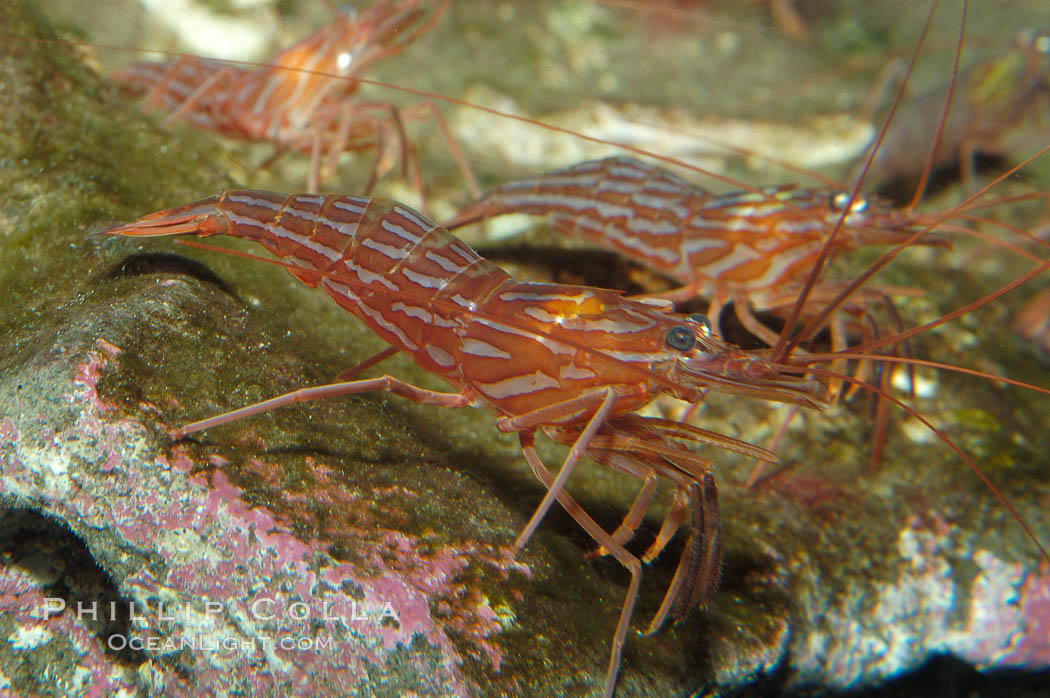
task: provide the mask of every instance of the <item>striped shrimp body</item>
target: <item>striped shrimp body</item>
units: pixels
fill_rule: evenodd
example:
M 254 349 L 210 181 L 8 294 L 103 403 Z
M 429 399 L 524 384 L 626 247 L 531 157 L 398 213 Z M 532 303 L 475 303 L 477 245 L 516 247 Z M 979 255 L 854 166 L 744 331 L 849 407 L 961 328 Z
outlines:
M 716 492 L 710 461 L 683 447 L 690 443 L 707 444 L 771 462 L 776 458 L 766 450 L 705 430 L 635 413 L 660 393 L 696 402 L 707 388 L 818 408 L 828 402 L 824 384 L 784 373 L 761 352 L 745 352 L 719 339 L 704 316 L 674 314 L 666 301 L 629 301 L 616 292 L 579 286 L 518 282 L 424 216 L 393 201 L 374 198 L 276 194 L 256 191 L 232 191 L 185 206 L 158 212 L 108 232 L 131 236 L 226 234 L 253 240 L 288 262 L 285 268 L 302 281 L 321 288 L 342 307 L 358 317 L 392 347 L 375 359 L 403 350 L 422 368 L 443 378 L 458 390 L 442 393 L 412 385 L 392 376 L 353 380 L 302 390 L 183 427 L 180 436 L 287 404 L 337 395 L 382 390 L 423 403 L 450 407 L 487 406 L 496 411 L 499 430 L 518 433 L 526 460 L 549 490 L 516 542 L 523 547 L 555 499 L 601 547 L 628 568 L 632 577 L 612 644 L 604 695 L 611 696 L 641 577 L 640 560 L 623 547 L 640 523 L 660 476 L 674 483 L 674 499 L 659 534 L 642 559 L 652 561 L 684 523 L 690 533 L 669 588 L 647 631 L 651 633 L 706 600 L 717 584 L 721 550 Z M 576 464 L 583 455 L 644 482 L 621 526 L 611 536 L 588 516 L 563 487 Z M 533 445 L 536 430 L 571 448 L 556 478 L 545 468 Z
M 659 295 L 680 302 L 702 293 L 710 297 L 708 314 L 718 326 L 722 309 L 730 300 L 743 326 L 772 347 L 779 335 L 752 315 L 752 310 L 785 313 L 792 307 L 806 278 L 840 219 L 844 222 L 830 244 L 831 255 L 863 245 L 903 243 L 916 232 L 917 215 L 892 208 L 879 199 L 850 198 L 848 192 L 782 186 L 714 195 L 664 169 L 623 156 L 585 162 L 567 169 L 499 186 L 446 222 L 449 229 L 507 213 L 548 215 L 552 228 L 614 250 L 680 282 L 683 286 Z M 843 309 L 858 315 L 864 312 L 865 305 L 887 293 L 908 292 L 904 289 L 867 287 Z M 822 281 L 814 290 L 802 312 L 823 305 L 844 286 L 833 281 Z M 837 346 L 843 347 L 842 328 L 833 323 Z M 928 244 L 940 244 L 939 238 L 927 237 Z
M 388 164 L 384 162 L 383 142 L 393 136 L 407 168 L 410 151 L 398 111 L 392 104 L 352 100 L 361 83 L 355 79 L 376 62 L 400 52 L 438 19 L 451 0 L 442 0 L 431 10 L 418 0 L 380 0 L 356 16 L 337 12 L 333 22 L 279 53 L 265 66 L 247 67 L 216 60 L 182 57 L 166 62 L 137 62 L 111 75 L 134 93 L 147 94 L 146 104 L 169 111 L 168 121 L 183 117 L 196 126 L 235 140 L 273 143 L 279 151 L 287 149 L 312 154 L 308 188 L 315 192 L 320 181 L 329 176 L 341 151 L 378 148 L 372 182 Z

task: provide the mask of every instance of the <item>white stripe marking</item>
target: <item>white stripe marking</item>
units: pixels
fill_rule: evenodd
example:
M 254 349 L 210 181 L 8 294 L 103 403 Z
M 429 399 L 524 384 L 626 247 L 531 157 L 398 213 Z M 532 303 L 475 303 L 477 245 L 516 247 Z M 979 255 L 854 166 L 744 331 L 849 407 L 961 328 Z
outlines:
M 411 233 L 404 227 L 393 223 L 386 219 L 380 221 L 380 226 L 385 230 L 396 236 L 408 241 L 414 245 L 419 243 L 422 240 L 422 236 L 416 235 Z
M 511 354 L 489 343 L 473 338 L 467 337 L 463 343 L 463 353 L 475 356 L 493 358 L 508 359 L 512 358 Z
M 467 269 L 467 267 L 454 264 L 452 261 L 432 250 L 427 250 L 424 255 L 424 258 L 433 262 L 449 273 L 457 274 L 461 273 Z
M 478 383 L 478 390 L 493 399 L 501 399 L 558 387 L 560 383 L 554 378 L 538 370 L 530 374 L 517 376 L 493 383 L 487 384 Z
M 579 379 L 583 380 L 595 378 L 596 374 L 592 370 L 578 367 L 573 364 L 568 364 L 562 366 L 559 370 L 559 378 L 562 380 L 568 380 Z
M 425 349 L 428 355 L 430 355 L 436 363 L 444 367 L 454 366 L 456 362 L 453 356 L 443 349 L 439 347 L 431 345 L 427 345 Z
M 364 247 L 374 250 L 392 260 L 400 260 L 408 257 L 408 251 L 407 247 L 398 248 L 378 242 L 372 238 L 366 238 L 359 244 Z
M 457 293 L 453 296 L 450 297 L 450 300 L 463 307 L 473 312 L 478 308 L 477 304 L 472 300 L 468 299 Z
M 581 220 L 581 225 L 585 224 L 599 234 L 625 248 L 636 251 L 647 258 L 655 258 L 662 260 L 664 264 L 673 264 L 679 260 L 679 255 L 674 249 L 663 247 L 653 247 L 636 235 L 629 234 L 612 225 L 607 226 L 586 217 Z
M 376 325 L 381 328 L 386 330 L 395 336 L 398 340 L 403 348 L 409 351 L 416 351 L 419 347 L 407 337 L 401 328 L 385 319 L 381 312 L 369 306 L 361 300 L 358 305 L 362 313 Z
M 540 322 L 555 324 L 560 324 L 564 319 L 563 315 L 552 314 L 541 308 L 533 306 L 529 306 L 524 310 L 524 314 Z
M 359 216 L 365 213 L 367 203 L 368 199 L 362 199 L 358 197 L 344 197 L 335 201 L 330 205 L 334 208 Z
M 400 206 L 395 205 L 392 210 L 399 215 L 407 219 L 413 223 L 421 230 L 428 232 L 433 229 L 439 227 L 435 222 L 419 213 L 410 209 Z
M 408 268 L 401 270 L 404 276 L 414 283 L 425 288 L 442 289 L 447 283 L 448 280 L 420 273 Z
M 584 291 L 576 295 L 571 296 L 561 294 L 539 293 L 535 293 L 519 291 L 508 291 L 498 294 L 499 299 L 506 302 L 511 302 L 520 300 L 531 301 L 565 301 L 579 304 L 597 297 L 592 292 Z M 521 286 L 535 285 L 526 283 L 519 284 Z
M 399 287 L 382 274 L 377 274 L 369 270 L 350 260 L 344 260 L 344 265 L 347 269 L 355 274 L 361 282 L 367 285 L 378 283 L 384 286 L 391 291 L 400 291 Z
M 447 249 L 456 253 L 466 262 L 468 266 L 479 262 L 482 258 L 472 249 L 460 241 L 456 240 L 447 245 Z
M 714 277 L 718 277 L 723 273 L 729 270 L 761 257 L 758 253 L 748 247 L 740 245 L 736 245 L 730 253 L 715 261 L 705 266 L 704 272 Z
M 390 305 L 392 311 L 401 312 L 408 316 L 429 324 L 432 319 L 432 314 L 428 311 L 417 306 L 409 305 L 401 301 L 395 301 Z
M 260 206 L 275 211 L 280 210 L 282 204 L 277 202 L 270 201 L 270 200 L 253 196 L 249 194 L 245 196 L 241 196 L 235 193 L 231 193 L 226 197 L 228 201 L 251 206 Z

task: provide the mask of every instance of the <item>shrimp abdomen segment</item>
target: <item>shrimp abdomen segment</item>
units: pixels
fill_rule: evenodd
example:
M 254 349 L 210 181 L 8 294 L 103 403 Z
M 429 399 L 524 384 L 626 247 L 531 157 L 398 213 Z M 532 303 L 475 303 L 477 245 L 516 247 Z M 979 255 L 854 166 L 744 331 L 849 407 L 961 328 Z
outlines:
M 288 272 L 311 286 L 319 286 L 342 307 L 357 316 L 386 341 L 408 353 L 427 370 L 444 375 L 457 368 L 460 343 L 473 314 L 496 288 L 511 282 L 510 277 L 422 214 L 387 199 L 349 196 L 289 195 L 261 191 L 233 190 L 189 205 L 158 212 L 110 232 L 127 235 L 227 234 L 257 242 L 273 254 L 289 261 Z

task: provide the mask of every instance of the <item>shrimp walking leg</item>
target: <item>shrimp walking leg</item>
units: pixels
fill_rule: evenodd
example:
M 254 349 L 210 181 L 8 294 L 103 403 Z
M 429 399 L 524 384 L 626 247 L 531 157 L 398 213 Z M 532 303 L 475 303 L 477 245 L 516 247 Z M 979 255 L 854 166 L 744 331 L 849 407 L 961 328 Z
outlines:
M 641 561 L 614 540 L 601 526 L 597 524 L 571 496 L 563 490 L 556 495 L 557 499 L 567 513 L 596 541 L 613 555 L 630 573 L 631 579 L 613 637 L 607 676 L 603 698 L 611 698 L 615 690 L 617 675 L 630 622 L 640 589 L 641 577 Z M 522 451 L 534 474 L 549 490 L 553 486 L 555 479 L 542 462 L 534 447 L 534 431 L 524 431 L 519 434 Z
M 297 390 L 200 421 L 185 425 L 176 432 L 176 438 L 292 404 L 358 393 L 377 391 L 386 391 L 417 402 L 448 407 L 465 407 L 471 404 L 469 398 L 460 393 L 445 393 L 421 388 L 388 375 L 377 378 L 330 384 Z
M 596 393 L 584 396 L 564 404 L 565 409 L 574 410 L 593 402 L 597 397 L 602 397 L 602 402 L 568 454 L 554 483 L 550 485 L 544 498 L 515 542 L 515 549 L 519 550 L 524 547 L 544 517 L 557 496 L 563 489 L 575 466 L 586 451 L 589 444 L 610 413 L 616 401 L 616 394 L 613 389 L 607 388 Z M 507 422 L 519 420 L 526 421 L 529 415 L 522 415 Z
M 722 545 L 717 490 L 713 476 L 709 473 L 704 476 L 702 483 L 691 482 L 683 489 L 676 491 L 675 504 L 681 511 L 689 510 L 693 518 L 690 539 L 659 609 L 643 634 L 652 635 L 660 630 L 668 617 L 681 618 L 694 605 L 704 605 L 714 593 L 719 580 L 722 554 Z

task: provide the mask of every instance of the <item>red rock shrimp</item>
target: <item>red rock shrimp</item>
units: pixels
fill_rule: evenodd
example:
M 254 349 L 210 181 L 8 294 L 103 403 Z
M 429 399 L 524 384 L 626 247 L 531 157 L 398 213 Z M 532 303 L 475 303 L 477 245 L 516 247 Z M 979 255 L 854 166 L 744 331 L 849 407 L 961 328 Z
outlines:
M 828 237 L 827 258 L 865 244 L 945 244 L 947 237 L 913 236 L 914 232 L 932 219 L 913 208 L 895 208 L 877 197 L 851 196 L 846 189 L 801 189 L 790 186 L 759 188 L 719 195 L 710 193 L 661 168 L 622 155 L 583 163 L 544 175 L 500 185 L 445 223 L 452 228 L 504 213 L 525 213 L 548 216 L 552 228 L 616 251 L 680 282 L 682 287 L 659 294 L 680 302 L 700 293 L 710 298 L 708 314 L 720 329 L 721 309 L 731 300 L 738 319 L 747 330 L 771 346 L 778 344 L 778 334 L 755 317 L 753 310 L 787 316 Z M 861 318 L 850 325 L 852 331 L 872 340 L 866 315 L 891 296 L 914 293 L 918 289 L 869 285 L 857 289 L 827 317 L 835 350 L 847 347 L 845 316 Z M 802 318 L 810 317 L 844 289 L 848 283 L 822 278 L 807 294 L 807 301 L 798 311 Z M 964 234 L 978 234 L 941 216 L 945 229 Z M 872 459 L 877 461 L 882 439 L 877 437 Z M 884 371 L 885 388 L 892 372 Z M 856 377 L 864 377 L 862 361 Z M 1035 91 L 1025 86 L 1024 94 Z
M 977 155 L 1003 155 L 1027 145 L 1038 144 L 1050 135 L 1050 125 L 1037 119 L 1050 108 L 1050 34 L 1026 29 L 1019 32 L 1010 47 L 999 55 L 968 67 L 958 78 L 951 105 L 928 164 L 931 171 L 942 170 L 957 162 L 960 175 L 973 190 Z M 929 149 L 929 134 L 925 127 L 940 117 L 949 96 L 947 87 L 908 97 L 900 104 L 897 115 L 873 159 L 866 178 L 873 184 L 888 186 L 907 184 L 920 189 L 926 177 L 916 165 L 914 153 Z M 859 174 L 862 160 L 853 174 Z M 923 191 L 915 191 L 916 200 Z
M 402 51 L 439 19 L 451 0 L 379 0 L 359 14 L 335 12 L 333 22 L 276 55 L 267 65 L 241 65 L 184 55 L 165 62 L 137 62 L 113 73 L 112 78 L 145 97 L 145 106 L 167 110 L 166 122 L 184 118 L 197 127 L 237 140 L 272 143 L 278 150 L 290 149 L 312 155 L 307 188 L 315 192 L 322 180 L 331 177 L 340 152 L 376 148 L 375 162 L 366 189 L 371 190 L 382 170 L 389 168 L 383 148 L 391 142 L 398 148 L 403 169 L 411 171 L 417 187 L 422 188 L 419 167 L 403 127 L 401 112 L 393 105 L 357 99 L 358 78 L 373 65 Z M 477 188 L 454 143 L 449 137 L 446 141 L 472 189 Z M 439 111 L 430 109 L 444 134 L 448 133 Z
M 695 403 L 709 389 L 814 407 L 827 403 L 822 383 L 781 375 L 776 366 L 718 340 L 705 317 L 672 314 L 666 305 L 625 300 L 615 293 L 592 288 L 515 281 L 427 218 L 398 203 L 383 199 L 229 191 L 210 199 L 155 213 L 107 232 L 115 235 L 144 236 L 224 234 L 256 241 L 278 256 L 290 258 L 289 272 L 309 285 L 319 287 L 391 345 L 391 350 L 407 352 L 421 368 L 441 376 L 459 391 L 446 393 L 423 389 L 389 375 L 304 389 L 182 427 L 177 438 L 287 404 L 361 392 L 386 391 L 422 403 L 448 407 L 487 406 L 496 411 L 499 430 L 518 433 L 525 458 L 549 491 L 515 543 L 523 548 L 555 499 L 597 543 L 630 571 L 632 579 L 613 640 L 604 696 L 612 696 L 641 576 L 640 560 L 624 548 L 647 509 L 658 475 L 675 483 L 674 501 L 658 537 L 641 559 L 651 562 L 688 518 L 689 538 L 670 587 L 646 634 L 657 632 L 668 618 L 677 619 L 708 598 L 716 586 L 722 559 L 716 489 L 708 460 L 684 449 L 677 440 L 715 446 L 770 461 L 769 452 L 706 430 L 635 413 L 662 392 Z M 645 482 L 622 526 L 611 536 L 590 518 L 563 488 L 582 455 Z M 545 467 L 532 444 L 536 430 L 571 448 L 555 479 Z
M 553 229 L 614 250 L 674 279 L 683 286 L 658 295 L 680 303 L 700 294 L 710 298 L 707 314 L 721 331 L 721 311 L 730 301 L 743 327 L 771 346 L 777 343 L 778 334 L 758 320 L 751 311 L 787 311 L 798 296 L 802 283 L 841 218 L 842 222 L 830 248 L 837 254 L 862 245 L 897 245 L 912 236 L 922 218 L 893 208 L 879 198 L 855 198 L 847 212 L 848 192 L 823 189 L 800 189 L 791 185 L 718 194 L 709 193 L 665 169 L 622 156 L 583 163 L 564 170 L 500 185 L 444 224 L 450 229 L 507 213 L 527 213 L 548 216 Z M 811 293 L 806 307 L 822 306 L 843 288 L 843 284 L 824 280 Z M 851 298 L 851 310 L 863 315 L 866 303 L 905 289 L 866 287 L 862 296 Z M 843 322 L 833 323 L 835 348 L 845 348 Z M 919 243 L 944 244 L 943 238 L 930 238 Z

